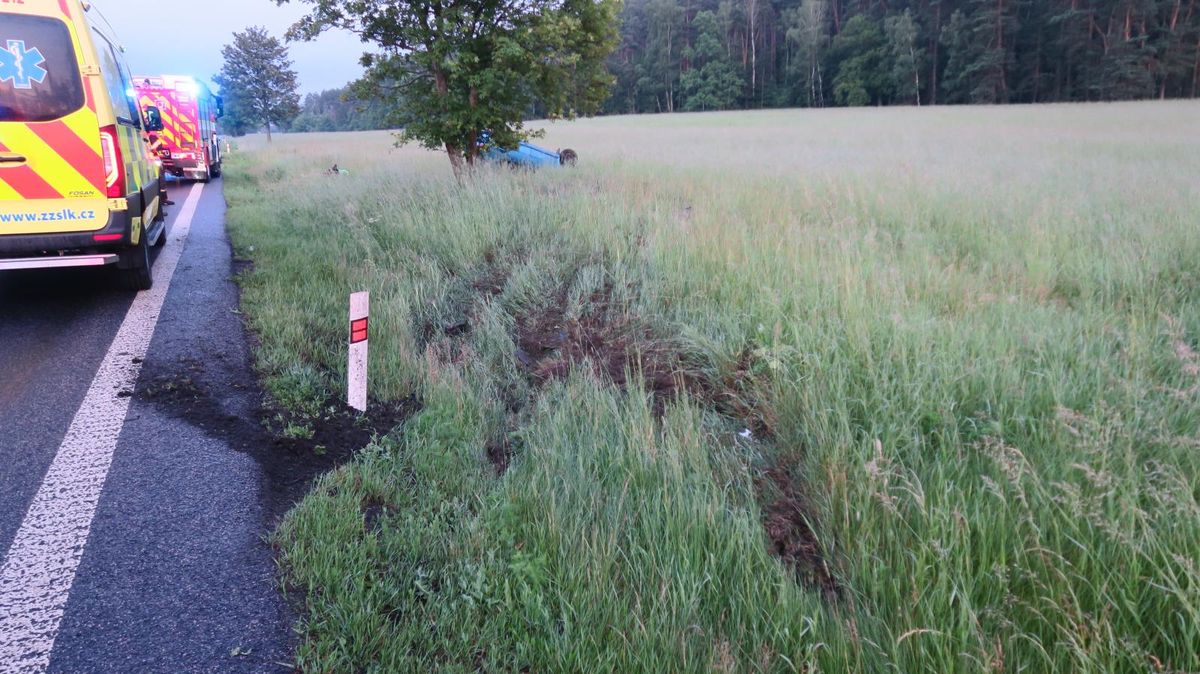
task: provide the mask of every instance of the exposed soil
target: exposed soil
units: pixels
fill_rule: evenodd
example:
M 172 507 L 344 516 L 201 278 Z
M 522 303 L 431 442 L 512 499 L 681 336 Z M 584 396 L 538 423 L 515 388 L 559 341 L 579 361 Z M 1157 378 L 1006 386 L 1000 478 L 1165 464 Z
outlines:
M 137 396 L 169 415 L 187 422 L 207 435 L 253 457 L 261 466 L 264 480 L 263 499 L 271 527 L 307 493 L 316 477 L 346 462 L 375 436 L 390 432 L 418 407 L 412 399 L 393 405 L 371 404 L 365 416 L 337 401 L 329 401 L 321 418 L 313 420 L 297 420 L 289 413 L 268 404 L 253 371 L 216 373 L 196 361 L 186 359 L 179 362 L 168 372 L 145 372 L 138 385 Z M 291 436 L 282 434 L 290 425 L 294 430 Z
M 503 290 L 508 278 L 507 272 L 499 267 L 493 266 L 488 268 L 485 272 L 474 280 L 471 285 L 472 289 L 476 292 L 490 296 L 495 296 L 500 294 Z M 489 253 L 485 259 L 491 265 L 494 261 L 494 255 Z
M 377 498 L 372 497 L 367 499 L 362 505 L 362 509 L 365 530 L 372 533 L 377 533 L 381 527 L 383 518 L 390 513 L 386 504 Z
M 822 553 L 817 535 L 812 526 L 814 513 L 801 489 L 800 461 L 796 455 L 782 456 L 755 480 L 755 487 L 762 510 L 763 522 L 771 552 L 792 569 L 798 581 L 808 587 L 820 590 L 827 601 L 834 601 L 840 597 L 841 589 Z
M 535 388 L 565 377 L 577 366 L 587 367 L 597 376 L 624 390 L 637 386 L 651 395 L 656 413 L 661 414 L 668 403 L 685 393 L 746 427 L 757 442 L 772 442 L 779 422 L 765 392 L 770 380 L 769 368 L 757 352 L 747 347 L 729 372 L 716 377 L 702 375 L 699 368 L 690 367 L 676 337 L 657 333 L 650 325 L 613 300 L 613 288 L 607 287 L 591 296 L 580 316 L 570 316 L 565 286 L 540 310 L 516 316 L 515 353 L 521 371 Z M 828 602 L 837 600 L 842 590 L 824 556 L 813 525 L 815 514 L 801 488 L 804 483 L 799 455 L 783 455 L 754 480 L 770 551 L 793 571 L 798 583 L 820 591 Z M 460 342 L 471 330 L 470 312 L 464 310 L 464 318 L 443 326 L 426 326 L 425 340 L 441 339 L 440 357 L 456 361 L 461 355 Z M 505 272 L 492 268 L 470 283 L 469 295 L 494 297 L 502 293 L 508 277 Z M 507 440 L 488 442 L 485 456 L 499 475 L 506 472 L 516 451 Z M 511 400 L 507 408 L 516 424 L 524 400 Z
M 508 469 L 515 452 L 510 442 L 506 441 L 495 441 L 487 444 L 486 448 L 486 455 L 490 463 L 496 471 L 498 475 L 502 475 L 506 473 Z
M 538 384 L 566 377 L 575 366 L 586 365 L 597 375 L 625 390 L 636 383 L 653 396 L 656 410 L 661 413 L 665 405 L 686 389 L 698 389 L 701 382 L 684 367 L 682 358 L 670 339 L 656 335 L 650 327 L 639 321 L 622 307 L 613 306 L 610 288 L 592 295 L 585 314 L 578 317 L 567 317 L 565 293 L 559 295 L 549 307 L 537 313 L 517 317 L 517 358 L 527 375 Z
M 254 267 L 254 260 L 247 258 L 239 257 L 235 255 L 231 260 L 232 274 L 235 277 L 250 273 Z

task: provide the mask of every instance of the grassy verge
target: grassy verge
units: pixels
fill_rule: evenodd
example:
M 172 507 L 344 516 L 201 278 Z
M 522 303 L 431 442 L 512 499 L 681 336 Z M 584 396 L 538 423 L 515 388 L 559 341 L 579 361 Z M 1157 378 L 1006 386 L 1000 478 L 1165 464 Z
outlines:
M 372 289 L 372 395 L 379 400 L 419 397 L 422 411 L 322 482 L 277 532 L 284 572 L 307 603 L 298 662 L 304 671 L 1191 671 L 1200 668 L 1200 411 L 1199 194 L 1200 142 L 1180 122 L 1195 106 L 1056 106 L 1031 119 L 1023 109 L 940 111 L 928 127 L 912 126 L 862 166 L 723 175 L 709 168 L 652 169 L 665 145 L 643 147 L 644 162 L 616 156 L 571 172 L 489 173 L 461 189 L 446 178 L 443 158 L 388 152 L 382 135 L 289 139 L 233 157 L 225 181 L 235 245 L 257 263 L 244 282 L 244 305 L 262 342 L 258 360 L 273 395 L 298 407 L 340 391 L 346 293 Z M 1134 141 L 1108 133 L 1131 115 L 1161 119 L 1152 138 Z M 989 157 L 936 147 L 948 119 Z M 597 137 L 624 123 L 634 133 L 672 134 L 655 119 L 594 122 Z M 1086 117 L 1074 136 L 1041 143 L 1042 127 Z M 857 120 L 871 140 L 886 120 L 866 110 Z M 811 126 L 847 124 L 841 113 L 802 116 Z M 714 118 L 683 116 L 678 123 L 683 136 Z M 352 169 L 350 179 L 320 175 L 334 160 Z M 807 131 L 814 153 L 831 152 L 818 128 Z M 868 150 L 838 136 L 842 152 L 864 157 Z M 991 114 L 992 127 L 958 128 Z M 1012 135 L 995 142 L 1001 121 Z

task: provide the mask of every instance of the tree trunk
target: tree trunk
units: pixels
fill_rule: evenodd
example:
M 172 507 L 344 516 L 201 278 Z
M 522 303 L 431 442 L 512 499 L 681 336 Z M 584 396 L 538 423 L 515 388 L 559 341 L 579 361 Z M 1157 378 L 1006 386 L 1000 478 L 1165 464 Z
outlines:
M 1197 98 L 1198 90 L 1200 90 L 1200 38 L 1198 38 L 1193 73 L 1193 78 L 1191 92 L 1191 98 Z
M 918 61 L 916 57 L 914 45 L 910 43 L 910 57 L 913 61 L 915 90 L 915 103 L 917 107 L 921 107 L 920 94 L 920 82 Z
M 938 89 L 939 50 L 941 27 L 940 21 L 941 15 L 941 3 L 938 1 L 935 13 L 934 28 L 932 32 L 932 51 L 930 82 L 930 94 L 929 101 L 930 105 L 937 105 Z
M 1056 101 L 1062 101 L 1066 97 L 1073 96 L 1075 90 L 1074 67 L 1074 48 L 1067 48 L 1065 52 L 1064 63 L 1056 67 L 1056 86 L 1055 97 Z M 1072 0 L 1070 5 L 1073 15 L 1078 10 L 1078 0 Z M 1079 28 L 1073 21 L 1070 25 L 1072 39 Z M 1064 95 L 1064 86 L 1066 91 Z
M 1001 59 L 999 64 L 1000 78 L 1000 89 L 1001 95 L 997 102 L 1008 102 L 1007 89 L 1007 56 L 1004 43 L 1004 0 L 997 0 L 996 37 Z
M 271 129 L 271 121 L 269 116 L 266 121 L 266 126 L 267 142 L 271 142 L 272 138 Z
M 473 129 L 468 133 L 467 144 L 464 152 L 467 165 L 471 167 L 475 165 L 479 151 L 478 144 L 478 134 L 479 130 Z M 469 105 L 472 110 L 476 109 L 478 105 L 478 91 L 475 86 L 471 86 L 469 90 L 468 101 Z
M 752 101 L 757 90 L 757 72 L 756 51 L 758 35 L 757 26 L 758 19 L 757 0 L 748 0 L 747 4 L 751 66 L 751 99 Z
M 456 142 L 447 139 L 444 143 L 447 154 L 456 180 L 461 183 L 463 170 L 463 154 L 460 148 Z M 448 85 L 445 74 L 437 63 L 434 63 L 432 69 L 435 82 L 435 88 L 439 98 L 445 98 L 448 93 Z
M 823 84 L 821 71 L 819 61 L 814 59 L 812 63 L 810 74 L 810 107 L 824 107 L 823 102 Z
M 1042 53 L 1042 35 L 1039 30 L 1037 38 L 1037 44 L 1035 52 L 1035 59 L 1034 63 L 1032 101 L 1035 103 L 1040 102 L 1042 70 L 1041 70 L 1043 58 Z
M 668 69 L 664 68 L 664 77 L 667 80 L 664 82 L 666 93 L 667 112 L 670 113 L 674 112 L 674 105 L 672 89 L 670 82 L 671 74 Z M 672 51 L 672 35 L 671 26 L 667 25 L 667 59 L 669 64 Z
M 479 157 L 478 134 L 476 131 L 471 131 L 468 135 L 468 143 L 465 155 L 466 163 L 473 168 Z
M 456 180 L 461 182 L 464 168 L 464 160 L 462 151 L 456 144 L 449 142 L 445 142 L 445 148 Z
M 1158 63 L 1162 71 L 1162 77 L 1159 95 L 1161 101 L 1166 99 L 1167 86 L 1171 76 L 1173 49 L 1176 45 L 1176 29 L 1182 8 L 1182 0 L 1176 0 L 1168 25 L 1168 32 L 1169 36 Z M 1147 33 L 1143 27 L 1143 34 Z

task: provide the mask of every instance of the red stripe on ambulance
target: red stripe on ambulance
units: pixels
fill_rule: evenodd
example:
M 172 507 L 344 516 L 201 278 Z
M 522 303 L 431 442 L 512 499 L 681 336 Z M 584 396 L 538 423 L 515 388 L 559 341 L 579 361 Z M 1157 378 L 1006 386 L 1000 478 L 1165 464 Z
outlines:
M 27 165 L 14 167 L 10 166 L 0 171 L 0 182 L 5 183 L 25 199 L 54 199 L 63 198 L 62 194 Z M 11 149 L 0 142 L 0 152 L 10 153 Z

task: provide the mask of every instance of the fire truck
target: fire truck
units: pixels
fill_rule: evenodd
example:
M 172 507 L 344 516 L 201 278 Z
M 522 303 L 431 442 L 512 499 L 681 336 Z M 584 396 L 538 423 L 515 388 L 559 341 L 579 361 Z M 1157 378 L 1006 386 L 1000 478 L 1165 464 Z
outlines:
M 206 84 L 194 77 L 183 75 L 136 75 L 134 79 L 138 98 L 143 106 L 154 106 L 159 110 L 164 128 L 149 139 L 153 151 L 162 161 L 163 173 L 204 182 L 221 175 L 221 152 L 217 134 L 217 118 L 223 114 L 221 99 L 212 93 Z

